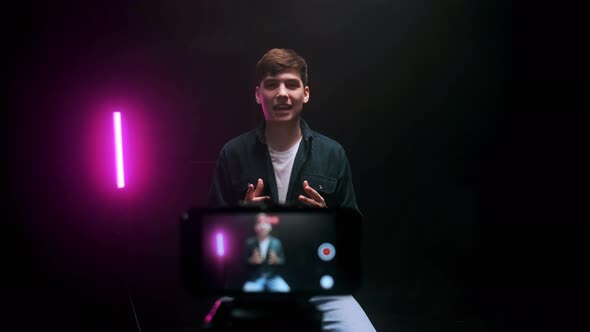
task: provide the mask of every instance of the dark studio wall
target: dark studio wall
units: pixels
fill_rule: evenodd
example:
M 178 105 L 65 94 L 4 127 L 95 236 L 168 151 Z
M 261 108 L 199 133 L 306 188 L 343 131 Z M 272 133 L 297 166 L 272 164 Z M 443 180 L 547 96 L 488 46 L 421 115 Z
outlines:
M 130 288 L 143 327 L 194 325 L 211 299 L 195 300 L 185 295 L 177 281 L 177 221 L 184 208 L 204 204 L 217 154 L 226 141 L 258 124 L 263 118 L 254 98 L 254 65 L 261 55 L 272 47 L 293 48 L 309 61 L 311 98 L 302 113 L 312 128 L 340 142 L 349 156 L 359 205 L 365 216 L 363 247 L 364 283 L 355 296 L 379 331 L 420 329 L 434 326 L 442 330 L 495 329 L 507 313 L 494 311 L 493 291 L 480 285 L 490 279 L 486 228 L 490 219 L 490 188 L 494 188 L 494 170 L 503 167 L 497 157 L 504 145 L 506 57 L 504 7 L 498 2 L 438 1 L 325 1 L 310 2 L 242 1 L 208 1 L 32 4 L 15 10 L 14 58 L 10 65 L 12 106 L 8 111 L 9 175 L 10 205 L 23 259 L 14 258 L 16 308 L 31 310 L 27 298 L 40 298 L 38 303 L 50 308 L 56 297 L 66 302 L 40 314 L 47 321 L 75 327 L 91 320 L 99 325 L 135 328 L 127 293 Z M 123 192 L 115 190 L 108 140 L 111 112 L 117 106 L 125 113 L 128 129 L 129 187 Z

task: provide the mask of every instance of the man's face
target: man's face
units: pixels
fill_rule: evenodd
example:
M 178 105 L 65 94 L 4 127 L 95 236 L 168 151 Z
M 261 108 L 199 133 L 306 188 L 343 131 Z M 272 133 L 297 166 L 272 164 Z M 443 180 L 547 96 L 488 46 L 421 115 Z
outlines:
M 269 234 L 272 228 L 272 226 L 262 218 L 258 218 L 256 223 L 255 226 L 255 231 L 258 237 L 261 238 L 266 238 Z
M 286 122 L 296 120 L 298 120 L 303 106 L 309 99 L 309 86 L 304 86 L 299 73 L 294 69 L 290 69 L 279 73 L 275 76 L 268 75 L 261 81 L 260 86 L 256 87 L 256 100 L 262 107 L 266 121 Z

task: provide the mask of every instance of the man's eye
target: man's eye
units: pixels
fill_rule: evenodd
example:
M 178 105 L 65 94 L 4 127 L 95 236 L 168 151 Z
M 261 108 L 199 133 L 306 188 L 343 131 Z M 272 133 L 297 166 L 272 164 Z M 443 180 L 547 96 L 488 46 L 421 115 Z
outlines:
M 275 89 L 277 85 L 274 83 L 268 83 L 264 85 L 266 86 L 265 87 L 268 89 Z

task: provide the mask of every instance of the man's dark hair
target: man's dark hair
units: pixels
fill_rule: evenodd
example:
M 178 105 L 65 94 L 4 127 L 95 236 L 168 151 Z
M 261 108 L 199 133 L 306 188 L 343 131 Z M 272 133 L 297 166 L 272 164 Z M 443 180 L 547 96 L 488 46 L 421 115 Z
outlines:
M 304 86 L 307 85 L 308 78 L 307 69 L 307 64 L 304 58 L 299 55 L 294 51 L 290 49 L 284 49 L 274 48 L 265 53 L 257 63 L 256 68 L 256 75 L 257 85 L 260 85 L 261 81 L 268 75 L 275 76 L 281 72 L 290 69 L 294 69 L 298 71 L 301 77 Z

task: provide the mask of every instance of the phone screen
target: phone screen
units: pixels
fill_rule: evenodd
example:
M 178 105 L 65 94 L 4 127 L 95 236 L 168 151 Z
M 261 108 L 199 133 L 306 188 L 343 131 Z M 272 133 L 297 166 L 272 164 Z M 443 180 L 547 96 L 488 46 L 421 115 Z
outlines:
M 185 216 L 183 243 L 183 264 L 189 272 L 185 277 L 185 283 L 196 285 L 202 291 L 231 294 L 241 293 L 258 294 L 348 294 L 358 287 L 360 282 L 360 219 L 351 214 L 333 210 L 327 211 L 238 211 L 209 210 Z

